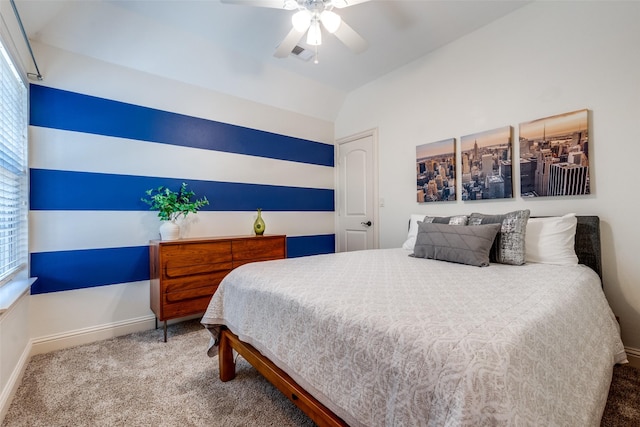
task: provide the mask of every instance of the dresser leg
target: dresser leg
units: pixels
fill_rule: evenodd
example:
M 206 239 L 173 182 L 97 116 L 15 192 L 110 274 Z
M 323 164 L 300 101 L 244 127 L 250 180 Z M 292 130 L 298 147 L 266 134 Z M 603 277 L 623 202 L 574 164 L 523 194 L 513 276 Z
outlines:
M 166 344 L 167 340 L 167 322 L 165 319 L 164 324 L 164 328 L 163 326 L 164 332 L 164 341 Z

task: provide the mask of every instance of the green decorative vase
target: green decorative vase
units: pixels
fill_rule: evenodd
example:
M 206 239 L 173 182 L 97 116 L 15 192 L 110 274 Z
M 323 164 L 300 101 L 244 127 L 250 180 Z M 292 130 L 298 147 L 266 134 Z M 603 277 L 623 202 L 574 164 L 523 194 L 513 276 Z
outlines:
M 258 215 L 254 223 L 254 231 L 256 235 L 263 235 L 265 230 L 265 223 L 261 215 L 261 209 L 259 208 L 257 209 Z

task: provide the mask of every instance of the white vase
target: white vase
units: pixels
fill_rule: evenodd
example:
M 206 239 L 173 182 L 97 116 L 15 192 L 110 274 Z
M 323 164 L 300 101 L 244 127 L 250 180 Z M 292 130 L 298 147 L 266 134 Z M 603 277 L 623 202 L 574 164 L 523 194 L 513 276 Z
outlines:
M 161 237 L 161 240 L 176 240 L 180 238 L 180 228 L 178 224 L 174 221 L 164 221 L 161 225 L 159 229 Z

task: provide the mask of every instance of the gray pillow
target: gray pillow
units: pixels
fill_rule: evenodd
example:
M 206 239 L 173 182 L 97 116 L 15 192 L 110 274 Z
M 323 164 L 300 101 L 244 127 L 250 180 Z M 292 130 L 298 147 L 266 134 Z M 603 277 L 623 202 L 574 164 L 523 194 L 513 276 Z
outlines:
M 469 217 L 468 225 L 473 226 L 496 223 L 501 224 L 501 228 L 491 249 L 490 258 L 491 261 L 511 265 L 521 265 L 525 263 L 525 237 L 527 222 L 531 213 L 528 209 L 515 211 L 502 215 L 487 215 L 479 213 L 472 213 Z
M 497 234 L 500 228 L 500 224 L 481 225 L 473 227 L 434 223 L 418 222 L 419 227 L 414 252 L 411 256 L 452 262 L 482 267 L 489 265 L 489 252 Z

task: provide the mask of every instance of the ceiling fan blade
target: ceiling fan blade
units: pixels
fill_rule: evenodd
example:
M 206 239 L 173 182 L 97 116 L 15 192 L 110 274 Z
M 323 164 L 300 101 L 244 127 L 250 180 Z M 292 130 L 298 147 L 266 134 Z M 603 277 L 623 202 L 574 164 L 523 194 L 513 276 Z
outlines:
M 285 58 L 289 56 L 293 49 L 296 45 L 301 39 L 305 33 L 305 31 L 299 31 L 295 28 L 292 29 L 287 35 L 277 48 L 273 56 L 280 58 Z
M 296 9 L 298 5 L 296 0 L 220 0 L 221 3 L 238 5 L 244 5 L 248 6 L 261 7 L 282 9 L 291 10 Z
M 355 53 L 361 53 L 365 51 L 368 47 L 368 43 L 354 30 L 348 25 L 343 20 L 338 28 L 333 34 L 344 44 Z
M 343 8 L 351 6 L 370 1 L 371 0 L 333 0 L 332 3 L 334 7 L 339 8 Z

